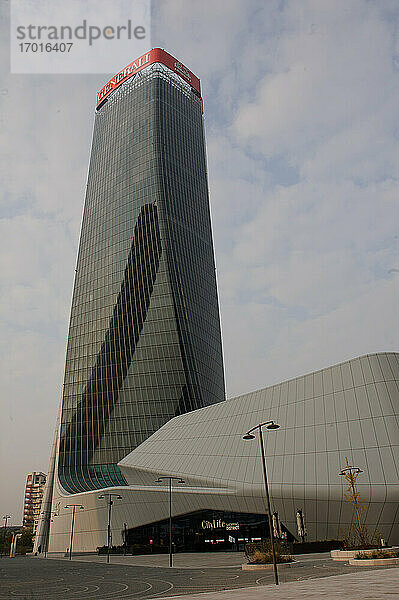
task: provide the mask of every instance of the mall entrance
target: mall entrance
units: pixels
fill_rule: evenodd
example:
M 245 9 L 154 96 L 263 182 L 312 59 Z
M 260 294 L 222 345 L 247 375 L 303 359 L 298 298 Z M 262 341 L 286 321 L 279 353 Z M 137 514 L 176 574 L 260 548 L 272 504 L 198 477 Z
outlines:
M 246 543 L 259 541 L 269 537 L 269 527 L 265 514 L 255 514 L 220 511 L 203 510 L 172 518 L 172 531 L 174 552 L 201 552 L 224 551 L 243 551 Z M 151 524 L 135 528 L 129 528 L 127 523 L 126 536 L 126 544 L 128 548 L 141 546 L 150 552 L 152 548 L 155 553 L 169 548 L 169 518 Z M 279 522 L 279 536 L 282 541 L 291 542 L 296 538 Z

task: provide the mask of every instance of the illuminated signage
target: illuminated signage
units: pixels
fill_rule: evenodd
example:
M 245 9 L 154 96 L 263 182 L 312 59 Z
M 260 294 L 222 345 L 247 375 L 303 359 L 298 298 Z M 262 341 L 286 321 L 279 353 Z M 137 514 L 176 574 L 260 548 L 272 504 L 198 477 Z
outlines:
M 240 526 L 240 524 L 236 522 L 227 523 L 220 519 L 216 519 L 216 520 L 209 521 L 203 520 L 201 524 L 202 529 L 209 530 L 209 529 L 213 530 L 214 529 L 225 529 L 228 531 L 234 531 L 239 530 Z
M 159 48 L 154 48 L 131 63 L 113 77 L 97 94 L 97 108 L 105 102 L 109 95 L 123 83 L 131 77 L 149 65 L 156 63 L 160 63 L 164 65 L 174 72 L 191 85 L 191 86 L 199 95 L 201 94 L 200 81 L 191 71 L 167 52 Z

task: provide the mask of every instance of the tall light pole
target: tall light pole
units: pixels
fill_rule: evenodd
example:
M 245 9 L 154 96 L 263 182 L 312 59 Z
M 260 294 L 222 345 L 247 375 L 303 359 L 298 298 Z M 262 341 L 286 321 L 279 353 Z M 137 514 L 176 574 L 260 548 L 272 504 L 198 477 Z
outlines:
M 6 535 L 7 525 L 8 519 L 12 516 L 7 514 L 3 516 L 3 520 L 5 521 L 4 527 L 3 542 L 3 546 L 1 556 L 3 556 L 5 548 Z
M 178 484 L 183 484 L 186 482 L 182 478 L 173 476 L 160 476 L 156 481 L 156 483 L 160 483 L 164 480 L 169 480 L 169 567 L 172 568 L 173 566 L 172 537 L 172 481 L 175 480 Z
M 108 516 L 107 539 L 107 563 L 111 562 L 110 561 L 110 554 L 111 534 L 111 514 L 113 502 L 111 497 L 115 497 L 117 499 L 122 499 L 121 495 L 114 493 L 101 494 L 102 495 L 97 498 L 102 499 L 106 499 L 108 506 Z
M 69 504 L 71 505 L 67 505 L 63 508 L 67 509 L 72 508 L 72 512 L 71 529 L 70 541 L 69 556 L 69 560 L 73 559 L 72 558 L 72 552 L 73 538 L 74 530 L 75 512 L 76 508 L 83 509 L 85 508 L 82 505 L 78 504 Z
M 244 440 L 252 440 L 256 436 L 251 433 L 257 429 L 259 432 L 259 439 L 261 452 L 265 491 L 269 526 L 269 530 L 273 563 L 275 584 L 279 586 L 278 574 L 273 532 L 272 516 L 268 483 L 266 465 L 263 437 L 262 427 L 266 426 L 267 430 L 274 430 L 281 427 L 273 421 L 266 421 L 268 422 L 261 423 L 249 430 L 247 432 L 243 437 Z
M 358 467 L 350 465 L 346 456 L 346 467 L 341 470 L 339 474 L 340 476 L 344 476 L 349 485 L 347 491 L 350 492 L 350 495 L 345 494 L 345 498 L 352 504 L 355 510 L 357 522 L 357 526 L 359 538 L 362 545 L 366 545 L 367 542 L 364 527 L 362 526 L 360 513 L 363 508 L 361 498 L 356 485 L 357 477 L 364 471 Z
M 60 516 L 59 515 L 57 511 L 52 511 L 47 509 L 41 512 L 40 514 L 41 518 L 49 521 L 48 522 L 48 536 L 47 540 L 43 545 L 43 549 L 44 557 L 47 558 L 48 548 L 50 536 L 50 530 L 51 524 L 53 521 L 52 517 Z M 48 519 L 47 519 L 47 515 L 48 515 Z

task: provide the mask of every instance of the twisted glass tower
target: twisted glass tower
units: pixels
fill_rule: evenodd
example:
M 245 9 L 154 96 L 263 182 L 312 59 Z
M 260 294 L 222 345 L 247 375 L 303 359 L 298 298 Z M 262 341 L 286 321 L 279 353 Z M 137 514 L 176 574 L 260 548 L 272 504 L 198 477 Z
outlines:
M 164 51 L 156 48 L 116 75 L 98 95 L 85 205 L 77 263 L 70 321 L 55 473 L 61 489 L 69 494 L 126 483 L 116 463 L 174 416 L 224 400 L 224 379 L 219 314 L 209 204 L 203 119 L 199 80 L 183 65 Z

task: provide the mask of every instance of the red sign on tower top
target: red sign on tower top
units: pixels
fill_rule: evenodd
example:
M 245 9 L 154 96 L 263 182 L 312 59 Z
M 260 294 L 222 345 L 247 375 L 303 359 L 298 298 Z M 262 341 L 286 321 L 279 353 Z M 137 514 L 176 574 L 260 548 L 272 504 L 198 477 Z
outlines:
M 97 110 L 112 92 L 128 79 L 146 67 L 154 63 L 160 63 L 164 65 L 179 76 L 201 95 L 200 81 L 189 69 L 167 52 L 160 48 L 155 48 L 141 56 L 127 66 L 113 77 L 97 94 Z

